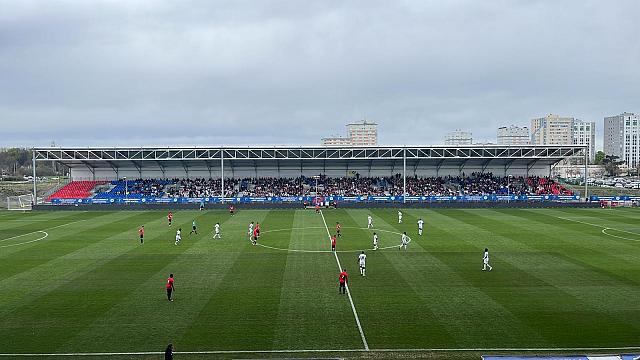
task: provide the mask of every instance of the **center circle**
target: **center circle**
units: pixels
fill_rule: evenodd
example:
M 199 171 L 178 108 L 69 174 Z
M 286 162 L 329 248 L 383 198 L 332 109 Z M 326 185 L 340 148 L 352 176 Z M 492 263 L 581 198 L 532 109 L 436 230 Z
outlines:
M 330 250 L 311 250 L 282 248 L 261 244 L 263 243 L 258 243 L 255 245 L 265 248 L 274 250 L 290 252 L 313 253 L 334 253 Z M 262 234 L 280 232 L 297 230 L 316 229 L 328 229 L 325 227 L 299 227 L 295 228 L 289 228 L 277 229 L 261 231 Z M 402 234 L 401 232 L 383 229 L 354 227 L 347 226 L 343 226 L 342 229 L 350 229 L 369 230 L 373 231 L 389 233 L 394 234 L 401 236 Z M 370 248 L 366 249 L 346 250 L 340 250 L 334 251 L 337 253 L 358 253 L 364 251 L 375 251 Z M 400 245 L 390 245 L 392 246 L 380 247 L 376 251 L 389 249 L 396 248 Z M 407 234 L 407 236 L 409 244 L 412 240 Z
M 24 245 L 37 242 L 43 240 L 50 235 L 45 231 L 39 230 L 33 232 L 19 235 L 11 237 L 4 239 L 0 239 L 0 248 L 5 248 L 17 246 Z M 44 234 L 39 237 L 35 239 L 29 240 L 18 241 L 17 239 L 22 239 L 29 236 L 36 234 Z M 13 242 L 12 240 L 15 240 L 19 242 Z M 6 242 L 8 244 L 2 244 Z

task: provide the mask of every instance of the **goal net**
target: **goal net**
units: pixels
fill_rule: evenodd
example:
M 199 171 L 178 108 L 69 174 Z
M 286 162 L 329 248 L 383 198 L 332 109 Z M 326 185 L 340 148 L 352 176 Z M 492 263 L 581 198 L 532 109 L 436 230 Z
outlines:
M 7 210 L 22 210 L 24 211 L 32 209 L 33 199 L 33 195 L 21 195 L 17 196 L 11 196 L 7 197 Z

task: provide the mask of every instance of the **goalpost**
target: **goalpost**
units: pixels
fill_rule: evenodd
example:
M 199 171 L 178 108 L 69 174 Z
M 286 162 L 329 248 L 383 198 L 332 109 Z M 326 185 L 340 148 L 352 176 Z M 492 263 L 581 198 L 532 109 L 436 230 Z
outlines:
M 26 195 L 12 196 L 7 197 L 7 210 L 21 210 L 23 211 L 32 210 L 33 200 L 33 196 L 29 194 L 30 195 Z

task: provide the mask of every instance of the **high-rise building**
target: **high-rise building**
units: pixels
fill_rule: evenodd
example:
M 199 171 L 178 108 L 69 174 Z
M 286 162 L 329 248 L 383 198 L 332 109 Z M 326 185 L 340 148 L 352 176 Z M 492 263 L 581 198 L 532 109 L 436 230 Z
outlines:
M 589 160 L 592 161 L 595 159 L 595 148 L 596 130 L 596 126 L 595 122 L 584 122 L 578 119 L 575 119 L 573 127 L 573 145 L 588 145 L 588 152 Z
M 348 135 L 351 140 L 351 145 L 377 145 L 378 140 L 377 137 L 377 123 L 372 122 L 368 122 L 366 120 L 356 123 L 351 123 L 347 124 L 347 131 Z
M 338 136 L 335 136 L 331 137 L 321 138 L 321 145 L 326 146 L 350 146 L 351 144 L 351 138 L 347 137 Z
M 561 117 L 557 115 L 550 114 L 542 118 L 536 118 L 531 120 L 531 143 L 537 145 L 586 145 L 588 148 L 588 154 L 591 161 L 595 160 L 595 136 L 596 128 L 594 122 L 584 122 L 578 119 L 571 117 Z M 577 159 L 578 163 L 581 160 Z
M 570 117 L 561 117 L 557 115 L 550 114 L 544 117 L 532 119 L 531 122 L 531 144 L 538 145 L 568 145 L 573 144 L 573 132 L 574 118 Z
M 526 145 L 530 143 L 530 135 L 528 127 L 521 127 L 513 125 L 509 127 L 499 127 L 497 131 L 497 145 Z
M 640 115 L 625 112 L 619 115 L 607 117 L 604 118 L 604 150 L 605 154 L 618 156 L 622 160 L 626 161 L 626 164 L 631 168 L 637 167 L 640 162 Z
M 337 136 L 322 138 L 320 143 L 324 146 L 374 146 L 378 144 L 377 123 L 364 121 L 360 122 L 346 124 L 348 137 Z
M 445 135 L 444 144 L 447 145 L 471 145 L 473 142 L 472 132 L 464 131 L 457 129 Z

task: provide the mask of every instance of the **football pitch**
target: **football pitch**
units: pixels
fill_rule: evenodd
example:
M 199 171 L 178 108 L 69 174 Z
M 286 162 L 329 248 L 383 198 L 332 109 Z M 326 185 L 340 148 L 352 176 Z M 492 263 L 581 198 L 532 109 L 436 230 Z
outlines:
M 177 359 L 214 358 L 381 358 L 479 359 L 479 354 L 613 353 L 640 347 L 640 211 L 633 209 L 404 209 L 403 223 L 399 224 L 396 209 L 336 209 L 317 214 L 312 210 L 239 210 L 233 217 L 226 211 L 175 211 L 173 227 L 167 226 L 166 211 L 56 212 L 0 213 L 0 352 L 7 358 L 22 354 L 68 354 L 103 353 L 111 359 L 157 359 L 168 343 L 174 343 Z M 339 264 L 349 272 L 349 295 L 338 293 Z M 257 246 L 251 245 L 247 233 L 250 221 L 260 222 L 262 232 Z M 175 302 L 166 301 L 165 284 L 169 273 L 175 274 Z M 343 226 L 335 254 L 331 252 L 329 233 L 334 234 L 337 221 Z M 366 278 L 359 275 L 357 257 L 362 249 L 367 253 Z M 493 271 L 481 271 L 484 247 L 489 249 Z M 398 249 L 401 233 L 406 231 L 411 240 L 406 251 Z M 214 223 L 221 223 L 222 239 L 212 239 Z M 372 251 L 372 232 L 379 233 L 380 250 Z M 145 242 L 141 246 L 136 229 L 145 225 Z M 425 219 L 424 236 L 418 236 L 417 219 Z M 176 229 L 182 228 L 182 244 L 174 245 Z M 198 224 L 198 234 L 189 234 L 193 219 Z M 367 214 L 373 217 L 374 230 L 367 229 Z M 37 359 L 60 356 L 32 356 Z

